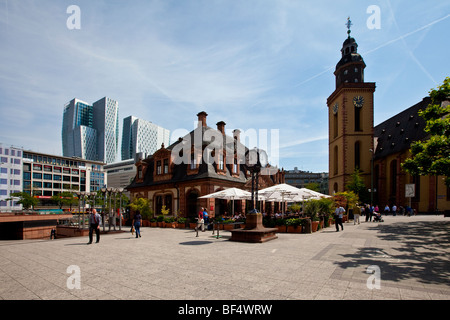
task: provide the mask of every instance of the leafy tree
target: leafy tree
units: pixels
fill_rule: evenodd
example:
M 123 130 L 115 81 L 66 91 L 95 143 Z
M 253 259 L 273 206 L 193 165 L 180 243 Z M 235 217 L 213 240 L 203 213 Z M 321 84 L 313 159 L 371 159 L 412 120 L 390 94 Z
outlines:
M 316 182 L 310 182 L 305 185 L 305 188 L 315 191 L 320 192 L 320 184 Z
M 73 205 L 77 205 L 78 201 L 74 196 L 72 192 L 64 191 L 66 192 L 59 193 L 56 195 L 52 196 L 52 200 L 56 203 L 57 203 L 60 209 L 65 205 L 70 207 L 71 210 L 72 206 Z
M 305 210 L 306 215 L 310 217 L 312 221 L 318 221 L 319 219 L 318 215 L 319 209 L 319 200 L 311 199 L 312 200 L 308 200 L 305 204 Z
M 366 186 L 363 181 L 362 177 L 361 177 L 359 168 L 355 168 L 354 172 L 352 173 L 350 182 L 346 185 L 346 190 L 348 190 L 352 192 L 358 196 L 358 198 L 365 202 L 369 202 L 369 193 Z
M 322 215 L 328 216 L 333 212 L 334 208 L 334 202 L 332 198 L 324 198 L 317 200 L 318 202 L 318 209 L 319 213 L 324 214 Z
M 441 85 L 429 92 L 431 102 L 425 110 L 420 110 L 419 114 L 426 122 L 425 132 L 428 132 L 428 137 L 423 141 L 416 141 L 411 144 L 411 158 L 405 160 L 401 165 L 404 170 L 412 175 L 427 175 L 444 176 L 446 186 L 450 186 L 450 106 L 449 102 L 450 98 L 450 77 L 447 77 Z
M 144 219 L 149 219 L 153 213 L 151 209 L 150 208 L 150 203 L 148 199 L 142 198 L 135 198 L 129 205 L 131 209 L 132 210 L 136 212 L 138 209 Z
M 39 203 L 39 200 L 35 198 L 31 195 L 25 192 L 14 192 L 16 193 L 12 193 L 10 198 L 6 199 L 6 201 L 13 200 L 17 200 L 14 198 L 18 198 L 20 199 L 16 202 L 19 204 L 23 204 L 22 205 L 25 210 L 32 208 Z
M 348 213 L 348 208 L 352 208 L 358 201 L 359 199 L 357 195 L 352 191 L 347 191 L 345 192 L 339 192 L 334 195 L 333 198 L 334 201 L 336 206 L 341 206 L 345 208 Z

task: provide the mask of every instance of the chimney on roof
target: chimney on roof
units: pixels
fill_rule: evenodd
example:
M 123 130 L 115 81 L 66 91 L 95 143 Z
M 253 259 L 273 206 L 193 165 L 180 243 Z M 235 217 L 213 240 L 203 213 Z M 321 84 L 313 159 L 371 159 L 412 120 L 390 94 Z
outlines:
M 223 136 L 225 133 L 225 127 L 226 123 L 223 121 L 221 121 L 216 124 L 217 126 L 217 130 L 221 132 Z
M 239 143 L 240 141 L 240 131 L 239 129 L 235 129 L 234 131 L 233 129 L 233 136 Z
M 206 121 L 207 113 L 203 111 L 197 114 L 198 118 L 198 125 L 199 127 L 201 123 L 201 126 L 206 127 Z

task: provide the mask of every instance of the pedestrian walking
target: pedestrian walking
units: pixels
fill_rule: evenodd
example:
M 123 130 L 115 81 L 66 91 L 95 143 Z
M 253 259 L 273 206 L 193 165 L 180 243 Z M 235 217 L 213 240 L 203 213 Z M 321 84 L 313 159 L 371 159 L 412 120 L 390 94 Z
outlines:
M 392 207 L 391 212 L 392 210 L 393 216 L 396 216 L 397 208 L 398 207 L 394 204 Z
M 142 215 L 141 215 L 139 210 L 137 210 L 134 216 L 133 223 L 135 230 L 136 234 L 136 238 L 141 237 L 140 226 L 141 228 L 142 219 Z
M 354 221 L 354 225 L 356 225 L 356 223 L 360 224 L 360 219 L 361 209 L 358 203 L 356 203 L 353 209 Z
M 96 243 L 99 243 L 100 239 L 100 228 L 101 216 L 97 213 L 96 209 L 93 209 L 89 217 L 89 240 L 88 244 L 92 244 L 93 237 L 93 233 L 95 230 L 96 236 Z
M 198 218 L 196 230 L 200 229 L 201 226 L 202 232 L 204 232 L 205 231 L 204 226 L 204 213 L 205 209 L 202 207 L 198 214 Z
M 368 222 L 370 218 L 370 205 L 366 204 L 364 211 L 365 215 L 365 221 Z
M 343 231 L 343 226 L 342 222 L 343 218 L 343 214 L 345 211 L 345 209 L 341 206 L 340 206 L 336 208 L 335 213 L 335 220 L 336 230 L 338 233 L 339 229 L 339 224 L 341 227 L 341 231 Z

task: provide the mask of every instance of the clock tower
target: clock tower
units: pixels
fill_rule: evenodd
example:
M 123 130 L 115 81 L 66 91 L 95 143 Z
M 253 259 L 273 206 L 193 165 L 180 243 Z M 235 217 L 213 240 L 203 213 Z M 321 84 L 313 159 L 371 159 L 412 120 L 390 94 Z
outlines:
M 374 150 L 373 132 L 374 112 L 374 99 L 375 83 L 369 82 L 364 82 L 364 70 L 366 66 L 362 57 L 357 51 L 358 46 L 354 38 L 350 36 L 351 21 L 348 17 L 347 26 L 347 38 L 343 43 L 340 60 L 337 64 L 334 72 L 336 87 L 333 93 L 327 99 L 329 123 L 329 194 L 345 191 L 345 187 L 350 181 L 352 173 L 358 168 L 366 186 L 370 188 L 372 150 Z

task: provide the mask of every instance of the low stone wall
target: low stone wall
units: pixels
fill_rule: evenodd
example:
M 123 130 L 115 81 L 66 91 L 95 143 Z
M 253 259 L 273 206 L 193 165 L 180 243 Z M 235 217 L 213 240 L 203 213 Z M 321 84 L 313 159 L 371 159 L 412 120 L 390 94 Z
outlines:
M 89 230 L 87 229 L 80 229 L 77 227 L 61 226 L 57 226 L 56 231 L 56 236 L 59 237 L 69 237 L 88 236 L 89 234 Z

